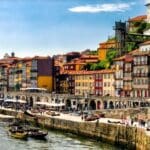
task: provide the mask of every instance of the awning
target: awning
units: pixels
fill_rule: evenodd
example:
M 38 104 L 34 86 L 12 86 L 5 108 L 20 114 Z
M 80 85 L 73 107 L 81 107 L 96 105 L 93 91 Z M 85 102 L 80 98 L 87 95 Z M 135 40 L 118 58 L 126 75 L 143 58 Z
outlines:
M 65 104 L 63 103 L 55 103 L 41 102 L 37 102 L 34 104 L 38 105 L 42 105 L 54 107 L 58 107 L 65 106 Z
M 37 102 L 34 104 L 39 105 L 51 106 L 50 103 L 46 102 Z
M 11 99 L 7 99 L 5 100 L 4 101 L 4 102 L 8 102 L 19 103 L 26 103 L 26 101 L 22 100 Z
M 63 103 L 51 103 L 50 105 L 54 107 L 61 107 L 66 105 Z

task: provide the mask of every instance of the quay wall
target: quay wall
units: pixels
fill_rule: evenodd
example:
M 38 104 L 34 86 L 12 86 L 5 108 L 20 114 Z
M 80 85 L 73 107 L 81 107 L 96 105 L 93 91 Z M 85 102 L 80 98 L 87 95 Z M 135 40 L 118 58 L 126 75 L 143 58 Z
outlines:
M 101 110 L 97 110 L 96 113 L 104 113 L 105 115 L 105 117 L 109 118 L 122 119 L 124 116 L 124 118 L 129 116 L 133 118 L 141 118 L 150 119 L 150 108 L 129 108 L 127 109 L 113 109 Z
M 66 132 L 74 133 L 75 134 L 85 136 L 89 138 L 93 138 L 97 140 L 106 142 L 114 145 L 118 145 L 126 147 L 128 149 L 135 150 L 133 149 L 140 150 L 150 150 L 150 136 L 146 135 L 145 131 L 142 129 L 127 126 L 111 124 L 107 124 L 95 122 L 74 122 L 69 120 L 65 120 L 52 117 L 53 118 L 41 116 L 35 117 L 31 117 L 19 112 L 20 113 L 4 110 L 0 110 L 0 114 L 1 113 L 8 115 L 13 115 L 23 120 L 27 120 L 40 125 L 48 129 L 57 129 Z

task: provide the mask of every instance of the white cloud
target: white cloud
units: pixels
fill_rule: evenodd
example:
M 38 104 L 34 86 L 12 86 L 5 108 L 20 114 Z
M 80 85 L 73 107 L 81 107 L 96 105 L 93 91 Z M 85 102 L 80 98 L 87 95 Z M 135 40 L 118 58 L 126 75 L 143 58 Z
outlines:
M 71 8 L 69 8 L 69 11 L 77 13 L 92 13 L 107 12 L 123 12 L 127 10 L 132 6 L 130 5 L 134 5 L 136 3 L 131 2 L 133 3 L 124 3 L 112 4 L 114 3 L 103 4 L 91 5 L 79 6 Z

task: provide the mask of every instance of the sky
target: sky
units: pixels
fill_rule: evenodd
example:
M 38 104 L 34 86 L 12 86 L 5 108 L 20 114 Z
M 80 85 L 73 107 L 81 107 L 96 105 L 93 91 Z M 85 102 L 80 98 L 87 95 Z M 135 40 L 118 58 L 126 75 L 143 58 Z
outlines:
M 2 58 L 5 53 L 11 54 L 10 53 L 15 51 L 15 55 L 21 57 L 40 55 L 45 56 L 49 55 L 62 54 L 72 51 L 82 51 L 88 49 L 96 50 L 100 42 L 104 42 L 109 37 L 114 35 L 113 27 L 116 21 L 125 21 L 132 17 L 140 15 L 146 14 L 146 9 L 144 0 L 0 0 L 0 58 Z

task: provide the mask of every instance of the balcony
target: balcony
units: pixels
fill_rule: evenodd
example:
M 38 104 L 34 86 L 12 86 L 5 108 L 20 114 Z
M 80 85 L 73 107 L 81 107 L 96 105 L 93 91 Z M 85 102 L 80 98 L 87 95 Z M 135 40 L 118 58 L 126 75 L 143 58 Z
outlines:
M 149 77 L 150 73 L 133 73 L 133 76 L 136 77 Z
M 130 85 L 124 85 L 123 90 L 132 90 L 132 86 Z
M 122 79 L 126 81 L 131 81 L 132 80 L 132 76 L 127 76 Z
M 123 77 L 119 76 L 115 76 L 115 80 L 123 80 Z
M 119 85 L 115 84 L 115 88 L 118 89 L 122 89 L 123 87 L 123 85 Z
M 133 83 L 133 88 L 136 89 L 149 89 L 149 84 L 148 83 L 146 84 L 142 83 L 144 84 L 137 84 Z
M 140 61 L 138 62 L 134 62 L 134 65 L 148 65 L 148 61 Z
M 125 68 L 124 72 L 132 72 L 132 68 Z

